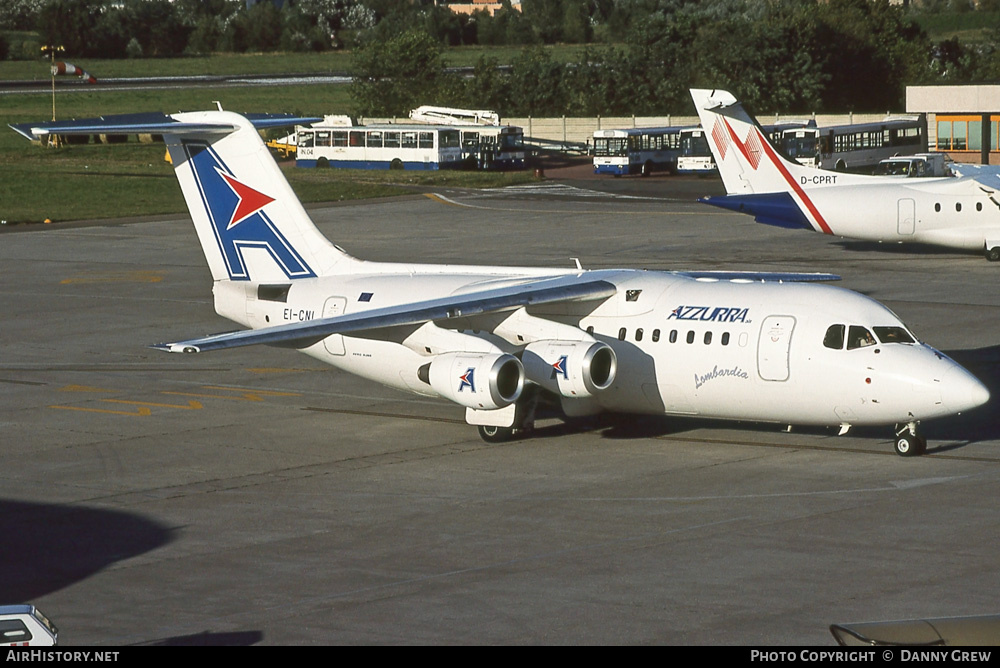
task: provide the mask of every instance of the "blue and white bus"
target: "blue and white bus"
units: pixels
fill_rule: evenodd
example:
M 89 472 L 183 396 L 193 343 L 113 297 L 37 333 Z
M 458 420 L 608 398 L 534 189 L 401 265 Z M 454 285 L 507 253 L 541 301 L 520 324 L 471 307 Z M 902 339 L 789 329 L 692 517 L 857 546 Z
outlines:
M 425 170 L 456 169 L 461 167 L 463 154 L 459 128 L 441 126 L 388 124 L 367 126 L 308 127 L 300 126 L 297 131 L 296 167 L 335 167 L 365 169 L 394 169 Z
M 524 144 L 523 129 L 517 126 L 497 126 L 457 126 L 461 133 L 462 157 L 468 167 L 483 170 L 517 170 L 526 168 L 526 148 Z
M 618 176 L 637 173 L 647 176 L 654 171 L 676 172 L 678 156 L 680 152 L 680 127 L 663 127 L 661 128 L 643 128 L 600 130 L 594 131 L 594 172 L 598 174 L 611 174 Z

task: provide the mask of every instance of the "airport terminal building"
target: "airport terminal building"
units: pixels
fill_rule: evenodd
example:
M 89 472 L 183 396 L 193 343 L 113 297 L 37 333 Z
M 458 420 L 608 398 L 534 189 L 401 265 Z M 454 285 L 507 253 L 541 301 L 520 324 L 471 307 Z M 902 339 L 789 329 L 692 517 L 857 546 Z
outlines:
M 924 113 L 927 117 L 929 150 L 946 151 L 955 162 L 987 164 L 1000 164 L 1000 150 L 998 146 L 998 127 L 1000 123 L 1000 85 L 934 85 L 930 86 L 908 86 L 906 92 L 906 112 L 911 113 Z

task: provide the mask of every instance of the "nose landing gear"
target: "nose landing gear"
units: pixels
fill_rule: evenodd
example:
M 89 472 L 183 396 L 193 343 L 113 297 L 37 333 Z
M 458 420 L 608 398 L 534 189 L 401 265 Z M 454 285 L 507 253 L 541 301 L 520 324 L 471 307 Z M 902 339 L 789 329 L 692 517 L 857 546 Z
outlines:
M 919 434 L 917 421 L 903 424 L 897 424 L 895 428 L 895 434 L 894 449 L 897 454 L 905 457 L 918 456 L 922 454 L 926 451 L 926 440 Z

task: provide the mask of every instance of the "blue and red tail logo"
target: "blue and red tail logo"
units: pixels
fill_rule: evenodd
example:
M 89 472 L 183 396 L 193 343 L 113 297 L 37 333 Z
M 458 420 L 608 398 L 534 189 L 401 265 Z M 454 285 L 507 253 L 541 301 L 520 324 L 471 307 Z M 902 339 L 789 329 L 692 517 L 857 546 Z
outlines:
M 199 191 L 230 278 L 234 280 L 252 280 L 243 256 L 244 248 L 265 249 L 289 279 L 308 278 L 317 276 L 264 211 L 274 198 L 240 181 L 211 147 L 204 143 L 186 142 L 184 147 L 198 185 Z

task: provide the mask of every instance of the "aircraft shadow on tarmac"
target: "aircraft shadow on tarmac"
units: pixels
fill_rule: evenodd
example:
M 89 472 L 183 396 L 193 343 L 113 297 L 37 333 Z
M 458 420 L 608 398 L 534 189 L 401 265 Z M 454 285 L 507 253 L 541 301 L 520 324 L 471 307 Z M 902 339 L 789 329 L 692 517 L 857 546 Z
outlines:
M 991 398 L 988 403 L 966 413 L 930 421 L 925 427 L 925 434 L 931 441 L 927 450 L 928 454 L 941 453 L 962 448 L 966 445 L 983 441 L 1000 440 L 1000 420 L 997 416 L 996 404 L 1000 402 L 1000 345 L 977 349 L 944 352 L 982 381 L 990 390 Z M 556 437 L 581 432 L 600 431 L 603 438 L 621 440 L 639 439 L 678 434 L 704 428 L 737 430 L 757 433 L 774 432 L 779 428 L 773 424 L 716 420 L 704 418 L 621 414 L 605 414 L 599 416 L 540 427 L 533 433 L 538 437 Z M 891 425 L 883 427 L 859 427 L 851 430 L 851 435 L 889 442 L 892 438 Z M 803 427 L 792 425 L 796 433 L 818 436 L 828 436 L 836 433 L 836 427 Z M 947 440 L 948 444 L 935 444 L 934 440 Z
M 169 543 L 174 537 L 172 530 L 146 518 L 125 512 L 55 504 L 42 504 L 0 499 L 0 535 L 4 535 L 6 548 L 0 552 L 0 591 L 4 596 L 3 604 L 26 603 L 85 579 L 117 562 L 148 552 Z
M 965 251 L 958 249 L 919 243 L 908 243 L 864 241 L 842 239 L 833 243 L 846 251 L 861 253 L 880 253 L 888 255 L 950 256 L 975 257 L 983 260 L 983 251 Z

